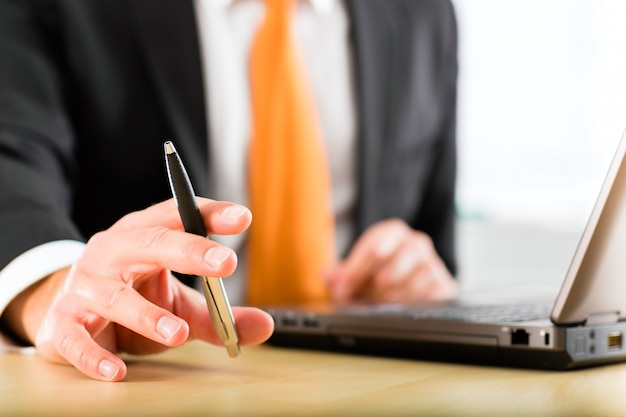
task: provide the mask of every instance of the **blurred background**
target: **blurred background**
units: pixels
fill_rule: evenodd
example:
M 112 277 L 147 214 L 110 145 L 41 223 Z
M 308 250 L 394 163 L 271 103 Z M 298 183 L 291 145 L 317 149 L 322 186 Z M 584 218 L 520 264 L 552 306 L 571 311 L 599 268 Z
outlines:
M 465 292 L 501 291 L 505 289 L 529 292 L 558 292 L 617 145 L 626 126 L 626 2 L 617 0 L 454 0 L 459 28 L 459 167 L 457 192 L 459 276 Z

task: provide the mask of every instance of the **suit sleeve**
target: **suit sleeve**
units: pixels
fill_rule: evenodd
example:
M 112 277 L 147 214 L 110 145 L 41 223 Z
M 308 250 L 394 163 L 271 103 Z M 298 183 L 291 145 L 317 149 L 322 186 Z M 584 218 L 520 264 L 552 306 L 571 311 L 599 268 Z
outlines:
M 65 239 L 83 240 L 71 220 L 72 180 L 75 168 L 72 156 L 74 149 L 74 139 L 68 117 L 58 63 L 60 51 L 55 49 L 57 32 L 53 30 L 54 10 L 48 9 L 45 1 L 31 2 L 24 0 L 0 0 L 0 226 L 0 269 L 24 251 L 46 242 Z
M 440 75 L 438 88 L 441 101 L 439 107 L 442 114 L 437 141 L 433 151 L 431 162 L 432 168 L 429 173 L 423 196 L 423 204 L 414 223 L 416 228 L 425 232 L 431 236 L 439 254 L 452 274 L 456 274 L 457 268 L 455 252 L 455 197 L 457 166 L 456 128 L 457 108 L 457 80 L 458 72 L 457 51 L 458 47 L 456 19 L 452 5 L 448 2 L 441 2 L 437 4 L 444 9 L 439 24 L 439 60 L 436 64 L 437 71 Z

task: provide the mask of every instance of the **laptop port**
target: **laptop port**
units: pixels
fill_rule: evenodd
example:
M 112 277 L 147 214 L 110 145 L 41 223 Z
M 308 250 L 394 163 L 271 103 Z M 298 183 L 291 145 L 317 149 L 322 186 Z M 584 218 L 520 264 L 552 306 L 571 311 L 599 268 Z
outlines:
M 617 350 L 621 350 L 622 346 L 622 332 L 616 331 L 609 333 L 607 339 L 608 350 L 612 351 Z
M 284 316 L 281 321 L 282 325 L 287 326 L 297 326 L 298 322 L 296 318 L 292 316 Z
M 306 317 L 303 321 L 303 325 L 306 327 L 312 328 L 320 326 L 319 325 L 319 321 L 314 317 Z
M 511 333 L 511 344 L 514 345 L 529 345 L 529 333 L 522 329 L 517 329 Z

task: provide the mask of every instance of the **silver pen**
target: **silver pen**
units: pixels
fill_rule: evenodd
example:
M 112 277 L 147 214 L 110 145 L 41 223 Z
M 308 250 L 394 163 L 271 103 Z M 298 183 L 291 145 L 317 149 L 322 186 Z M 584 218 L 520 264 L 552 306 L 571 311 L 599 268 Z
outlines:
M 164 145 L 167 170 L 170 188 L 177 205 L 184 228 L 186 232 L 207 237 L 206 229 L 195 198 L 195 194 L 185 168 L 174 146 L 171 141 L 167 141 Z M 201 276 L 200 278 L 207 305 L 213 325 L 220 339 L 225 346 L 230 357 L 236 357 L 240 355 L 240 351 L 235 323 L 227 296 L 223 286 L 221 278 Z

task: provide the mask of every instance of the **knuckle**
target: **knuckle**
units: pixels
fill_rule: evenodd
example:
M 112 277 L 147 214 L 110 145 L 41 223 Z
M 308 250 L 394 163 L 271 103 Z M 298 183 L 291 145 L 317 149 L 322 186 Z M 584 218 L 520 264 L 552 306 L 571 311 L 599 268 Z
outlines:
M 430 248 L 434 248 L 434 243 L 430 235 L 427 234 L 422 232 L 418 232 L 417 234 L 417 238 L 420 243 L 424 246 Z
M 164 242 L 167 237 L 168 229 L 164 228 L 157 227 L 151 228 L 146 231 L 141 240 L 140 244 L 145 248 L 151 249 L 160 246 Z
M 101 231 L 96 233 L 90 237 L 87 243 L 89 247 L 94 247 L 96 248 L 104 245 L 107 238 L 106 237 L 106 231 Z
M 406 228 L 406 224 L 402 219 L 396 218 L 392 218 L 388 220 L 388 222 L 390 225 L 390 226 L 395 228 L 402 229 Z
M 55 346 L 58 352 L 64 357 L 68 357 L 72 350 L 76 344 L 76 337 L 71 333 L 62 333 L 58 335 L 55 342 Z
M 120 305 L 122 299 L 124 298 L 128 291 L 132 290 L 132 288 L 126 285 L 111 285 L 104 290 L 101 294 L 100 299 L 103 307 L 106 311 L 110 311 L 115 310 L 116 306 Z
M 378 273 L 373 281 L 375 291 L 378 293 L 381 293 L 389 287 L 390 287 L 394 277 L 392 273 L 389 268 L 382 268 Z
M 56 343 L 56 349 L 61 356 L 78 368 L 82 370 L 93 368 L 97 363 L 97 359 L 91 355 L 91 351 L 82 347 L 80 342 L 81 338 L 78 334 L 71 332 L 65 332 L 58 336 Z
M 379 224 L 381 229 L 385 229 L 389 232 L 394 233 L 402 233 L 408 230 L 409 228 L 405 221 L 399 218 L 392 218 L 384 221 Z
M 201 262 L 207 250 L 206 244 L 210 244 L 208 239 L 200 240 L 201 244 L 194 244 L 184 245 L 179 248 L 184 259 L 196 261 Z
M 74 362 L 76 367 L 82 370 L 92 369 L 97 366 L 97 359 L 93 358 L 89 350 L 78 349 L 77 355 Z
M 154 327 L 155 320 L 156 322 L 154 307 L 151 303 L 137 303 L 132 297 L 135 295 L 136 291 L 132 286 L 121 283 L 117 285 L 112 285 L 103 290 L 100 297 L 101 307 L 105 316 L 118 314 L 123 308 L 122 306 L 133 304 L 134 308 L 130 310 L 126 309 L 126 318 L 132 325 L 135 330 Z
M 122 217 L 116 222 L 115 226 L 126 229 L 132 229 L 136 227 L 136 225 L 140 223 L 140 219 L 143 213 L 140 212 L 132 212 L 127 214 Z

